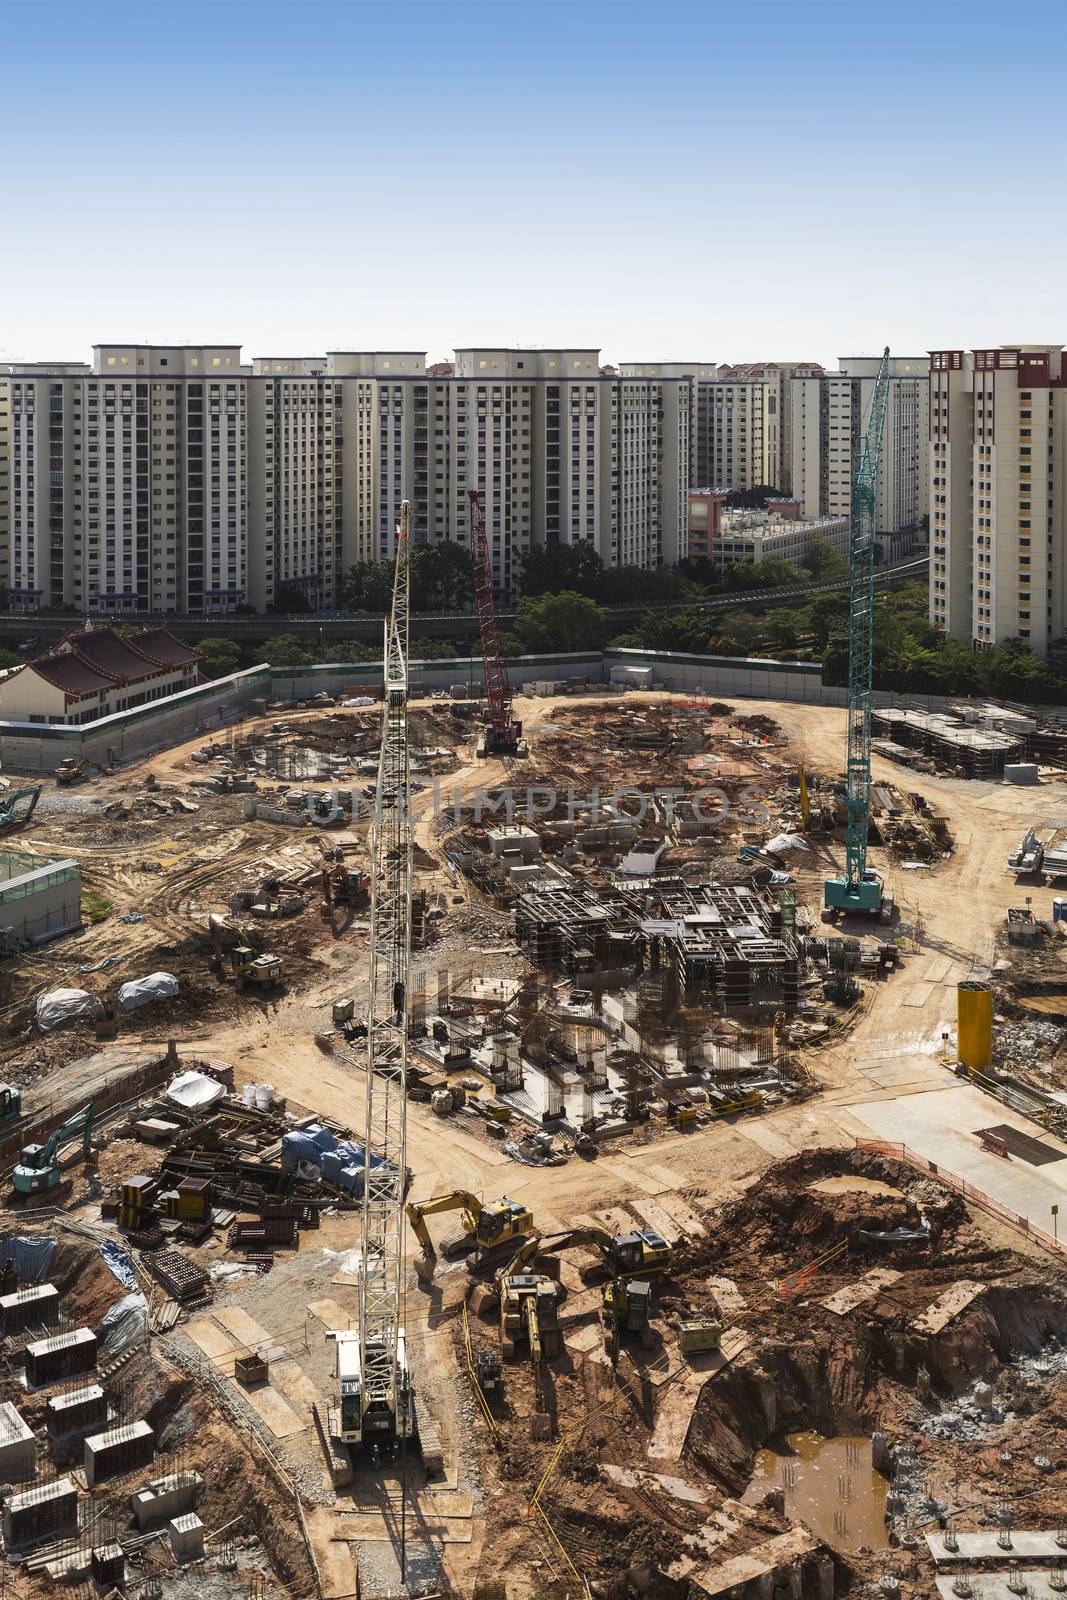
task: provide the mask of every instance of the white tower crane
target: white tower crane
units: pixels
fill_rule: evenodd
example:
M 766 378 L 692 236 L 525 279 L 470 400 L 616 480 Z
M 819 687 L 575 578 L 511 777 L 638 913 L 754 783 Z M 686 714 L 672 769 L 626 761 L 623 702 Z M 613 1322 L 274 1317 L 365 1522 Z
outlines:
M 403 1320 L 404 1274 L 404 1195 L 406 1179 L 406 1108 L 412 885 L 412 846 L 407 722 L 410 554 L 410 506 L 403 501 L 398 528 L 392 604 L 385 631 L 382 735 L 371 837 L 371 886 L 365 1143 L 358 1331 L 336 1334 L 340 1404 L 339 1425 L 332 1430 L 345 1444 L 388 1450 L 416 1433 L 414 1398 L 407 1361 Z

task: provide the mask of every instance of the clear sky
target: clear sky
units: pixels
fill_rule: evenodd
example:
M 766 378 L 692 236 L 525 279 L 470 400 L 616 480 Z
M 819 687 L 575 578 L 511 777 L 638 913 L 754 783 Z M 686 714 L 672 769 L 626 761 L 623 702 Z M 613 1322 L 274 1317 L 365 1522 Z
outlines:
M 1067 172 L 1062 85 L 1067 9 L 1064 0 L 858 3 L 829 0 L 706 0 L 350 0 L 178 0 L 0 0 L 0 89 L 6 145 L 0 260 L 0 359 L 87 358 L 92 342 L 240 341 L 251 354 L 314 354 L 329 348 L 425 348 L 438 359 L 460 344 L 599 345 L 606 360 L 812 358 L 830 364 L 840 354 L 1067 338 Z

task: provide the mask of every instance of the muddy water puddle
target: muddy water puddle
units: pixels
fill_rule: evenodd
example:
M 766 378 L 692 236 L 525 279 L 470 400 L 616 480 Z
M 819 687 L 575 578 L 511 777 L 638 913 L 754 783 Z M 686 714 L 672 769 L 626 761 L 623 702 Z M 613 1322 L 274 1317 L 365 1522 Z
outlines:
M 810 1192 L 826 1194 L 861 1193 L 900 1199 L 904 1198 L 902 1191 L 880 1180 L 872 1179 L 857 1175 L 846 1174 L 822 1179 L 809 1185 Z
M 887 1547 L 885 1512 L 888 1482 L 873 1466 L 871 1440 L 861 1436 L 840 1436 L 828 1439 L 814 1432 L 793 1433 L 757 1454 L 754 1475 L 745 1498 L 753 1498 L 771 1485 L 783 1488 L 786 1517 L 803 1523 L 830 1546 L 844 1552 L 853 1552 L 864 1546 L 878 1550 Z

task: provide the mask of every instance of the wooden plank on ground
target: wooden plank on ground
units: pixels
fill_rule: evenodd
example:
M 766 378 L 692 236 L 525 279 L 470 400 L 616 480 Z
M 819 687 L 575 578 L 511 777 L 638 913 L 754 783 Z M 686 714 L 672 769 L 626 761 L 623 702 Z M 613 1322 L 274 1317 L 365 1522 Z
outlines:
M 894 1269 L 874 1268 L 855 1283 L 846 1286 L 819 1302 L 823 1307 L 835 1315 L 841 1316 L 872 1299 L 883 1289 L 898 1281 L 903 1274 Z
M 684 1233 L 692 1238 L 705 1236 L 707 1230 L 705 1223 L 689 1203 L 673 1192 L 664 1192 L 658 1198 L 657 1203 L 677 1222 Z
M 654 1177 L 648 1175 L 647 1168 L 638 1165 L 637 1161 L 623 1158 L 611 1158 L 600 1156 L 597 1162 L 597 1167 L 626 1183 L 650 1195 L 657 1195 L 669 1186 Z
M 256 1352 L 268 1361 L 284 1361 L 286 1354 L 284 1347 L 253 1318 L 239 1306 L 221 1307 L 213 1312 L 214 1319 L 233 1336 L 233 1342 L 239 1343 Z
M 359 1577 L 356 1564 L 356 1553 L 344 1542 L 335 1542 L 333 1536 L 339 1522 L 331 1506 L 308 1505 L 305 1510 L 305 1517 L 319 1575 L 323 1600 L 348 1600 L 358 1592 Z
M 707 1280 L 707 1285 L 715 1300 L 721 1314 L 725 1317 L 744 1311 L 747 1304 L 735 1281 L 727 1277 L 711 1275 Z
M 934 982 L 917 982 L 908 994 L 902 998 L 901 1003 L 905 1007 L 919 1008 L 923 1007 L 935 988 Z
M 329 1330 L 346 1330 L 358 1322 L 358 1311 L 348 1311 L 334 1299 L 327 1298 L 308 1303 L 307 1310 Z
M 639 1225 L 636 1216 L 631 1212 L 621 1207 L 606 1207 L 594 1213 L 599 1226 L 607 1228 L 611 1234 L 634 1232 Z
M 937 984 L 943 983 L 947 977 L 952 964 L 951 957 L 939 956 L 930 961 L 923 975 L 924 980 Z
M 703 1386 L 747 1347 L 749 1336 L 743 1330 L 731 1329 L 724 1332 L 721 1350 L 692 1357 L 669 1384 L 663 1386 L 652 1435 L 648 1448 L 648 1456 L 657 1460 L 679 1460 L 683 1450 L 694 1410 Z
M 980 1283 L 964 1280 L 953 1285 L 911 1323 L 912 1332 L 923 1334 L 935 1334 L 940 1332 L 980 1295 L 984 1292 L 985 1286 Z
M 275 1385 L 301 1415 L 306 1411 L 310 1422 L 313 1405 L 322 1402 L 322 1396 L 316 1386 L 295 1360 L 289 1359 L 273 1363 L 270 1368 L 270 1382 Z
M 206 1319 L 188 1324 L 184 1330 L 187 1336 L 209 1359 L 219 1372 L 232 1377 L 236 1355 L 240 1353 L 232 1336 L 224 1332 L 212 1321 Z
M 667 1167 L 654 1163 L 642 1163 L 642 1170 L 652 1177 L 658 1180 L 669 1189 L 677 1189 L 685 1186 L 688 1181 L 680 1174 Z
M 431 1520 L 445 1518 L 470 1518 L 474 1511 L 474 1495 L 468 1491 L 432 1489 L 423 1488 L 415 1491 L 409 1498 L 409 1516 L 412 1503 L 420 1516 Z M 381 1502 L 361 1498 L 353 1507 L 338 1506 L 338 1514 L 345 1517 L 356 1516 L 380 1516 L 382 1512 Z M 400 1509 L 400 1497 L 390 1494 L 388 1498 L 389 1510 Z
M 310 1417 L 303 1421 L 278 1392 L 268 1384 L 246 1389 L 242 1386 L 235 1386 L 242 1398 L 261 1418 L 276 1438 L 285 1439 L 305 1430 L 310 1424 Z
M 669 1245 L 675 1245 L 682 1232 L 680 1225 L 656 1202 L 650 1199 L 642 1200 L 635 1199 L 630 1202 L 631 1207 L 646 1224 L 660 1234 Z

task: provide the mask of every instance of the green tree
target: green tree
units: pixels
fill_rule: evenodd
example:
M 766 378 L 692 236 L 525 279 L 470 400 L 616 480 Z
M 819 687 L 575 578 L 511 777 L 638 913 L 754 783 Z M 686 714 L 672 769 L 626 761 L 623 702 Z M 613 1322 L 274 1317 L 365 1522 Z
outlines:
M 313 613 L 315 609 L 303 587 L 295 582 L 283 582 L 277 586 L 274 602 L 268 609 L 271 613 L 281 615 L 304 615 Z
M 346 609 L 355 613 L 368 612 L 384 616 L 388 612 L 391 601 L 394 567 L 394 563 L 360 560 L 350 566 L 345 576 L 343 592 L 343 602 Z
M 449 541 L 441 541 L 414 547 L 411 553 L 411 608 L 416 611 L 469 610 L 473 603 L 473 573 L 471 556 L 466 548 Z
M 211 636 L 199 640 L 193 648 L 203 654 L 204 658 L 200 665 L 200 670 L 206 678 L 213 679 L 229 675 L 240 667 L 240 651 L 238 645 L 231 639 L 219 636 Z
M 524 555 L 520 580 L 521 593 L 525 596 L 534 596 L 572 591 L 591 598 L 599 598 L 604 568 L 599 554 L 591 543 L 583 541 L 574 544 L 553 541 L 532 545 Z
M 819 537 L 814 540 L 811 548 L 804 557 L 803 566 L 814 581 L 823 581 L 844 576 L 848 569 L 844 557 L 832 547 L 825 538 Z
M 266 653 L 271 666 L 284 669 L 305 667 L 314 664 L 314 655 L 305 648 L 298 636 L 292 633 L 279 635 L 269 642 Z
M 520 600 L 514 630 L 527 653 L 569 652 L 601 647 L 607 633 L 607 619 L 604 610 L 586 595 L 566 590 L 560 593 L 546 594 L 537 598 L 525 596 Z

